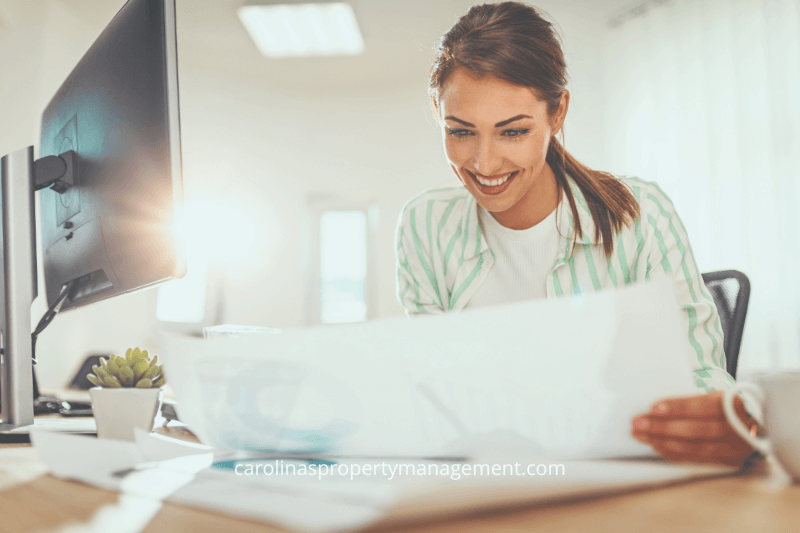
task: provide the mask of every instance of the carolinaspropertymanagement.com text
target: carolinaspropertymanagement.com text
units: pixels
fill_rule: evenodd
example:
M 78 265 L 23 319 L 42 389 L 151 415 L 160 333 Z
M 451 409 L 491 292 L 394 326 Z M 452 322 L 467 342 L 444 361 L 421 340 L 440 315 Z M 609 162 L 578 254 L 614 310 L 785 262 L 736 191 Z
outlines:
M 566 475 L 564 464 L 526 464 L 514 463 L 498 464 L 435 462 L 405 463 L 382 462 L 370 463 L 333 463 L 326 461 L 290 461 L 276 460 L 265 462 L 259 461 L 249 462 L 243 461 L 236 464 L 234 470 L 237 475 L 251 476 L 258 475 L 277 476 L 284 475 L 316 477 L 320 479 L 329 476 L 349 477 L 351 479 L 362 476 L 380 476 L 392 481 L 395 477 L 428 476 L 448 477 L 454 480 L 472 476 L 561 476 Z

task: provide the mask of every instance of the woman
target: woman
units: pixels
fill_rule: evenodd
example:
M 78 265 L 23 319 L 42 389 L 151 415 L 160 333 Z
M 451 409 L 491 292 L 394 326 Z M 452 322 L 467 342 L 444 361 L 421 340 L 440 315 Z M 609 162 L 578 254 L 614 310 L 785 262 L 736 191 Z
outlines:
M 446 158 L 463 186 L 427 191 L 406 204 L 400 217 L 396 238 L 398 296 L 408 314 L 451 312 L 471 307 L 536 298 L 553 298 L 645 281 L 653 275 L 671 275 L 679 293 L 683 322 L 696 362 L 693 376 L 698 387 L 709 394 L 664 400 L 632 422 L 633 435 L 670 459 L 742 464 L 753 451 L 724 420 L 719 392 L 734 381 L 725 370 L 721 327 L 717 310 L 700 276 L 684 228 L 669 199 L 656 184 L 633 178 L 621 179 L 588 168 L 574 159 L 554 137 L 562 128 L 570 102 L 563 52 L 553 28 L 534 8 L 515 2 L 474 6 L 442 37 L 430 76 L 429 94 L 443 130 Z M 740 401 L 738 408 L 743 419 L 746 415 Z

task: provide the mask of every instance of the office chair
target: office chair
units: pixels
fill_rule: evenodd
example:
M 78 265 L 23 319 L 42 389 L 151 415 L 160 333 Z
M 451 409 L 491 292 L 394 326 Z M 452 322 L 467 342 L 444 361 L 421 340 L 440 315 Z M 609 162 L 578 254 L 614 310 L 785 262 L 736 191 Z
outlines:
M 719 312 L 724 336 L 724 350 L 726 358 L 726 370 L 735 378 L 742 335 L 749 302 L 750 288 L 750 282 L 746 275 L 736 270 L 727 270 L 714 272 L 703 273 L 702 277 L 711 294 Z

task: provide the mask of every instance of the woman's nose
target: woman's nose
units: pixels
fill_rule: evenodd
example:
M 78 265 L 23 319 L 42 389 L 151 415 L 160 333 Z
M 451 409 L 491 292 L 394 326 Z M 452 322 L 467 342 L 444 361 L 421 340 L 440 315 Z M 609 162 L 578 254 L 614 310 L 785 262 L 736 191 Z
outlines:
M 501 171 L 502 159 L 494 143 L 490 141 L 483 141 L 479 144 L 474 163 L 474 166 L 477 171 L 484 176 L 493 176 Z

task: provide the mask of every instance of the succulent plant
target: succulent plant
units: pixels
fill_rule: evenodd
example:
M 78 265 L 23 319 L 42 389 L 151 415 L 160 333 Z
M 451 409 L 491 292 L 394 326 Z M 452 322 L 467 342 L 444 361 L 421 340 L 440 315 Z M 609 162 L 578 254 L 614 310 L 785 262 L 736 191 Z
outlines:
M 87 379 L 96 386 L 108 388 L 156 388 L 165 385 L 165 380 L 161 366 L 157 364 L 158 360 L 157 354 L 151 361 L 147 351 L 137 347 L 128 349 L 124 358 L 113 354 L 107 360 L 101 357 L 100 364 L 92 367 L 94 374 L 88 374 Z

